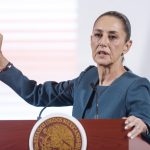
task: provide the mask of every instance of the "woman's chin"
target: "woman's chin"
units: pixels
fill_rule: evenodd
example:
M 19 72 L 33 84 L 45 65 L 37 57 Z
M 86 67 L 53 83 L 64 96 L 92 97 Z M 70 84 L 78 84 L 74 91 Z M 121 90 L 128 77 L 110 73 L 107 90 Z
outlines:
M 107 61 L 98 61 L 96 62 L 98 66 L 102 66 L 106 67 L 110 65 L 111 63 Z

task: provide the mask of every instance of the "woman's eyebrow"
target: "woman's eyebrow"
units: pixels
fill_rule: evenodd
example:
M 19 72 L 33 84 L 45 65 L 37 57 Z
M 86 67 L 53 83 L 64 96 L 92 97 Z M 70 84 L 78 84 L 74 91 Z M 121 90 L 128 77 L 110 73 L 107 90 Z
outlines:
M 119 32 L 115 31 L 109 31 L 110 34 L 117 34 Z

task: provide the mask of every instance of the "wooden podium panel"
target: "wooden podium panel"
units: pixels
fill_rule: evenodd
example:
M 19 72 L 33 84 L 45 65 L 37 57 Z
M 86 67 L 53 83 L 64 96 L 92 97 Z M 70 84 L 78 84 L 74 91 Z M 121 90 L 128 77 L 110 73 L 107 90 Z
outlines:
M 80 120 L 80 121 L 84 128 L 86 132 L 87 136 L 87 141 L 88 145 L 87 146 L 87 150 L 150 150 L 150 145 L 148 144 L 140 138 L 140 136 L 132 140 L 128 139 L 127 135 L 127 131 L 124 130 L 124 120 L 119 119 L 117 120 L 112 120 L 114 119 L 109 120 L 103 119 L 98 119 L 96 120 L 92 119 L 90 120 Z M 35 120 L 7 120 L 9 121 L 4 120 L 0 120 L 0 150 L 29 150 L 29 138 L 32 128 L 36 122 Z
M 122 120 L 104 120 L 99 119 L 95 120 L 81 120 L 81 122 L 83 126 L 85 129 L 87 136 L 87 141 L 88 145 L 87 150 L 128 150 L 128 142 L 127 133 L 124 129 L 124 121 Z
M 80 121 L 84 128 L 86 132 L 87 136 L 87 141 L 88 145 L 87 146 L 87 150 L 150 150 L 150 145 L 144 141 L 142 140 L 140 136 L 133 139 L 132 140 L 127 137 L 127 134 L 128 132 L 124 130 L 124 120 L 122 119 L 93 119 L 91 120 L 80 120 Z
M 32 129 L 36 121 L 26 120 L 14 120 L 2 121 L 1 119 L 0 124 L 0 150 L 29 150 L 29 136 Z

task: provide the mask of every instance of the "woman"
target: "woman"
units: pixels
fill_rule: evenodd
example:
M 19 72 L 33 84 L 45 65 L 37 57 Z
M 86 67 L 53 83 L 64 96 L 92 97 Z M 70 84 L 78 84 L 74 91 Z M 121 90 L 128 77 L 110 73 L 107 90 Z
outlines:
M 105 13 L 98 17 L 94 24 L 92 33 L 91 38 L 91 44 L 93 60 L 97 63 L 97 67 L 93 66 L 89 67 L 84 71 L 75 79 L 64 82 L 59 83 L 48 81 L 43 84 L 37 85 L 36 81 L 30 80 L 26 77 L 7 60 L 1 53 L 0 56 L 0 67 L 1 71 L 0 76 L 0 80 L 9 86 L 15 91 L 24 99 L 29 103 L 36 106 L 64 106 L 73 105 L 73 116 L 79 119 L 84 118 L 125 118 L 125 129 L 133 129 L 128 133 L 128 137 L 133 138 L 142 133 L 143 135 L 150 136 L 146 133 L 150 125 L 150 85 L 148 80 L 140 77 L 132 73 L 128 68 L 123 66 L 123 62 L 124 56 L 129 50 L 133 42 L 130 39 L 131 29 L 130 24 L 126 16 L 118 12 L 114 11 L 110 11 Z

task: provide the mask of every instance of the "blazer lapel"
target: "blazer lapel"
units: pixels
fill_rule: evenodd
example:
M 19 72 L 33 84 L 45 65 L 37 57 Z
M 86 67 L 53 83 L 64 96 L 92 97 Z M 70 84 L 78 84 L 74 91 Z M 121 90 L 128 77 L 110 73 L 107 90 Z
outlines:
M 83 114 L 84 114 L 86 108 L 91 96 L 92 96 L 93 91 L 94 93 L 94 88 L 96 88 L 96 84 L 97 85 L 99 80 L 98 76 L 98 72 L 96 68 L 93 73 L 92 71 L 91 78 L 90 77 L 89 81 L 86 85 L 86 88 L 82 90 L 81 95 L 82 99 L 81 99 L 83 102 L 83 107 L 81 108 L 83 108 L 81 113 L 79 117 L 79 118 L 83 118 Z

